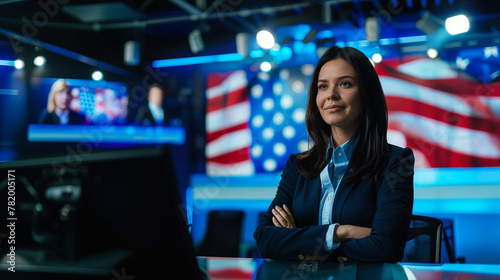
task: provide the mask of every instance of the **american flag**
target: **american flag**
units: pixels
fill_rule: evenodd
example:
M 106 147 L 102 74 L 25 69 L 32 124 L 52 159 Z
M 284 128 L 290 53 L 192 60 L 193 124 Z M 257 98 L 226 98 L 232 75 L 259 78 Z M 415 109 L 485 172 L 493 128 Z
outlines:
M 415 153 L 416 161 L 416 168 L 461 167 L 500 166 L 500 83 L 480 83 L 477 78 L 456 67 L 456 65 L 445 60 L 433 60 L 422 56 L 406 57 L 402 62 L 398 59 L 386 60 L 376 66 L 386 97 L 389 113 L 389 128 L 388 137 L 389 141 L 400 146 L 407 146 L 412 148 Z
M 495 75 L 500 69 L 498 55 L 485 56 L 479 55 L 472 56 L 468 53 L 462 58 L 456 56 L 451 59 L 430 59 L 424 55 L 406 56 L 402 58 L 387 58 L 375 66 L 385 92 L 389 113 L 388 139 L 390 143 L 413 149 L 416 159 L 416 168 L 463 167 L 477 167 L 500 166 L 500 83 Z M 309 148 L 304 121 L 308 86 L 314 66 L 310 64 L 282 67 L 269 73 L 246 71 L 242 70 L 228 73 L 210 73 L 207 80 L 207 174 L 212 175 L 248 175 L 256 173 L 280 172 L 284 166 L 289 154 L 303 151 Z
M 239 69 L 238 71 L 219 73 L 210 73 L 207 77 L 207 86 L 206 95 L 207 101 L 206 114 L 206 171 L 207 175 L 216 176 L 226 176 L 249 175 L 254 174 L 254 166 L 250 154 L 250 149 L 252 142 L 251 131 L 248 124 L 251 112 L 250 105 L 247 94 L 247 85 L 248 83 L 245 71 Z

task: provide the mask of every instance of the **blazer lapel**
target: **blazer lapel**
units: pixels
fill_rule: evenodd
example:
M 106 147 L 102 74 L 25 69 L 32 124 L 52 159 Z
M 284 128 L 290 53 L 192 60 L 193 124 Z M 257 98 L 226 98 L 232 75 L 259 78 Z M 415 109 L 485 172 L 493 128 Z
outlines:
M 354 187 L 354 185 L 353 184 L 349 185 L 343 185 L 344 178 L 348 177 L 352 172 L 352 160 L 348 163 L 347 169 L 337 190 L 334 201 L 332 214 L 332 218 L 333 222 L 341 222 L 336 220 L 340 217 L 341 217 L 343 207 L 347 198 L 352 191 Z
M 297 213 L 301 213 L 302 215 L 299 214 L 296 218 L 301 225 L 317 225 L 319 220 L 319 209 L 320 191 L 321 187 L 319 175 L 315 179 L 305 179 L 305 181 L 301 188 L 298 189 L 298 193 L 295 194 L 295 199 L 300 199 L 300 203 L 297 203 L 298 209 L 294 209 Z

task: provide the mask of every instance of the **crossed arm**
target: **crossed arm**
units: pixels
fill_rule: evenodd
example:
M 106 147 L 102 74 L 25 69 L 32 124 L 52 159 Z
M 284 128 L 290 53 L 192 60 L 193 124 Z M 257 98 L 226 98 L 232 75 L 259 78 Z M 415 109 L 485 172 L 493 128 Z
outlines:
M 350 196 L 346 203 L 357 204 L 358 208 L 344 207 L 342 215 L 344 223 L 336 226 L 332 234 L 330 229 L 331 225 L 316 225 L 309 220 L 307 205 L 298 203 L 291 208 L 295 195 L 302 199 L 308 194 L 306 179 L 299 177 L 298 173 L 294 167 L 294 158 L 290 158 L 283 172 L 276 196 L 271 205 L 271 209 L 262 217 L 261 222 L 253 234 L 262 257 L 277 259 L 297 259 L 299 254 L 320 256 L 344 256 L 351 260 L 370 262 L 396 262 L 401 259 L 408 230 L 413 200 L 413 168 L 414 160 L 412 151 L 408 149 L 394 150 L 392 160 L 384 171 L 383 178 L 373 184 L 364 183 L 357 186 L 354 190 L 356 194 Z M 341 242 L 340 246 L 332 252 L 327 251 L 325 237 L 327 233 L 333 235 L 333 242 Z M 364 201 L 370 202 L 373 196 L 370 191 L 376 189 L 376 205 L 364 205 Z M 360 221 L 356 225 L 346 221 Z M 374 206 L 376 212 L 368 212 Z M 371 223 L 361 220 L 370 218 Z
M 358 239 L 363 238 L 370 235 L 371 228 L 351 225 L 338 225 L 335 229 L 333 238 L 333 242 L 338 243 L 336 242 L 346 241 L 354 239 Z M 284 204 L 283 207 L 277 206 L 272 210 L 273 216 L 272 220 L 273 224 L 277 227 L 296 228 L 295 221 L 290 209 Z

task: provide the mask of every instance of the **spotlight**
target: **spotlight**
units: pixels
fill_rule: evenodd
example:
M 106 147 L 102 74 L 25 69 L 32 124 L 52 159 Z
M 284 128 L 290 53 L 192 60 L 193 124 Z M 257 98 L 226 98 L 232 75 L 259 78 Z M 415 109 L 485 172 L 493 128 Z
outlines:
M 366 40 L 369 42 L 375 42 L 379 40 L 380 40 L 380 23 L 378 18 L 376 17 L 368 17 L 365 22 L 365 26 Z
M 275 42 L 275 39 L 271 32 L 270 32 L 266 30 L 262 30 L 257 33 L 256 38 L 258 44 L 261 48 L 266 49 L 270 49 L 274 46 Z
M 19 69 L 23 69 L 25 64 L 24 65 L 24 61 L 20 59 L 16 59 L 14 62 L 14 67 L 19 70 Z
M 380 53 L 376 53 L 372 55 L 372 61 L 377 64 L 381 62 L 382 60 L 382 55 Z
M 94 71 L 92 74 L 92 79 L 95 81 L 101 81 L 103 78 L 103 73 L 100 71 Z
M 439 54 L 437 50 L 433 48 L 430 48 L 427 50 L 427 54 L 429 58 L 434 59 L 438 57 L 438 53 Z
M 188 38 L 189 43 L 191 51 L 195 54 L 204 51 L 205 48 L 203 38 L 202 38 L 200 30 L 196 29 L 189 33 Z
M 36 56 L 33 62 L 34 64 L 35 65 L 39 67 L 41 67 L 45 65 L 46 61 L 45 57 L 41 56 L 37 56 L 37 58 Z
M 469 28 L 470 27 L 468 18 L 464 15 L 462 14 L 460 15 L 459 15 L 447 18 L 445 22 L 445 26 L 446 30 L 450 35 L 454 35 L 467 32 Z
M 442 20 L 437 17 L 433 15 L 428 11 L 425 11 L 422 16 L 423 17 L 416 22 L 416 27 L 423 32 L 430 36 L 440 29 L 442 26 Z

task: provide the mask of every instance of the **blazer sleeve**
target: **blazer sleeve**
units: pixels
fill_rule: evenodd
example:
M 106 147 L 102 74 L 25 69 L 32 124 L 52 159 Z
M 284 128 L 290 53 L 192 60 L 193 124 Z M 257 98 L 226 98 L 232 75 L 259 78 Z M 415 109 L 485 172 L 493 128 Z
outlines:
M 371 234 L 368 237 L 342 242 L 338 254 L 357 261 L 374 262 L 397 262 L 402 259 L 412 213 L 413 201 L 414 156 L 411 148 L 399 149 L 393 154 L 382 176 L 377 183 L 377 194 L 376 211 L 373 221 Z
M 272 219 L 273 215 L 271 211 L 277 205 L 281 206 L 285 204 L 290 208 L 293 204 L 293 199 L 297 185 L 303 183 L 304 179 L 296 170 L 295 159 L 295 155 L 292 154 L 285 165 L 277 191 L 276 195 L 268 209 L 261 219 L 259 224 L 254 233 L 254 237 L 260 254 L 263 258 L 267 258 L 285 260 L 294 260 L 308 258 L 319 259 L 326 258 L 325 241 L 325 236 L 328 229 L 329 225 L 309 225 L 301 227 L 297 224 L 297 228 L 282 228 L 274 226 Z
M 147 118 L 147 114 L 148 108 L 147 110 L 147 105 L 140 107 L 138 111 L 134 122 L 136 126 L 137 125 L 143 125 L 144 120 Z

